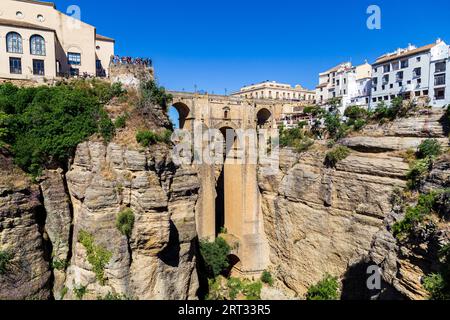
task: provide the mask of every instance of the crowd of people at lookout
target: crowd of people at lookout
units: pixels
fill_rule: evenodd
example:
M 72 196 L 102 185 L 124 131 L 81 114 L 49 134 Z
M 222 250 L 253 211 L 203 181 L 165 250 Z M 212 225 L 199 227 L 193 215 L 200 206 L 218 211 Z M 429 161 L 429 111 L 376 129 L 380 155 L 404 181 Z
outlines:
M 115 65 L 139 65 L 147 67 L 151 67 L 152 65 L 152 60 L 148 58 L 134 58 L 127 56 L 123 56 L 121 57 L 117 55 L 113 55 L 115 56 L 111 56 L 111 63 Z

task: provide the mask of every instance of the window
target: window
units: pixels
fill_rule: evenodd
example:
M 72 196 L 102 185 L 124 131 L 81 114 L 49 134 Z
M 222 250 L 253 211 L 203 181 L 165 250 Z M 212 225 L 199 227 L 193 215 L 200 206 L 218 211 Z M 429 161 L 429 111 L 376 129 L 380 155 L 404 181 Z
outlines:
M 389 64 L 384 66 L 383 65 L 383 69 L 384 73 L 390 72 L 390 65 Z
M 19 58 L 12 58 L 11 56 L 10 61 L 10 73 L 13 74 L 22 74 L 22 70 L 21 59 Z
M 68 55 L 68 63 L 72 65 L 80 65 L 81 63 L 81 54 L 79 53 L 73 53 L 69 52 Z
M 446 83 L 446 81 L 445 74 L 440 74 L 442 75 L 436 75 L 435 78 L 435 86 L 445 85 Z
M 7 52 L 14 53 L 23 53 L 22 37 L 18 33 L 14 32 L 9 32 L 6 37 L 7 47 Z
M 384 75 L 383 78 L 383 84 L 385 85 L 389 83 L 389 75 Z
M 375 98 L 373 98 L 372 101 L 375 102 L 378 100 Z
M 396 81 L 399 82 L 403 80 L 404 75 L 403 71 L 399 71 L 401 72 L 397 72 L 396 77 Z
M 44 16 L 42 14 L 38 14 L 37 16 L 37 20 L 40 22 L 44 22 L 45 20 Z
M 413 71 L 413 78 L 417 78 L 421 77 L 421 68 L 415 68 Z
M 40 76 L 44 76 L 45 74 L 44 60 L 39 60 L 33 59 L 33 74 L 36 75 Z
M 386 88 L 386 86 L 384 85 L 382 85 L 382 90 L 385 90 Z
M 391 95 L 390 98 L 392 100 L 396 98 L 396 96 L 395 95 Z
M 70 76 L 79 76 L 79 69 L 75 68 L 70 68 Z
M 344 84 L 346 84 L 346 78 L 343 79 Z
M 408 68 L 409 64 L 409 60 L 405 60 L 401 61 L 401 67 L 402 69 L 407 68 Z
M 32 55 L 36 55 L 45 56 L 46 54 L 45 45 L 45 41 L 43 37 L 39 35 L 33 35 L 30 39 L 30 52 Z
M 384 100 L 387 101 L 389 100 L 389 96 L 384 96 Z
M 399 87 L 402 87 L 403 86 L 403 82 L 399 81 L 401 82 L 398 82 Z
M 420 77 L 418 80 L 417 78 L 417 84 L 421 84 L 422 82 Z
M 378 78 L 373 78 L 373 84 L 376 85 L 378 84 Z
M 421 57 L 417 57 L 416 60 L 417 62 L 421 62 Z
M 421 93 L 420 91 L 416 91 L 415 94 L 416 97 L 420 97 Z
M 24 16 L 22 12 L 21 11 L 17 11 L 16 13 L 16 17 L 20 19 L 22 19 Z
M 445 88 L 438 88 L 440 89 L 435 89 L 435 96 L 436 100 L 444 100 L 445 98 Z
M 435 64 L 435 71 L 436 73 L 441 72 L 445 72 L 446 70 L 446 62 L 440 62 Z
M 408 85 L 412 83 L 411 79 L 410 81 L 409 79 L 407 82 Z
M 376 68 L 378 67 L 374 68 L 374 72 L 377 73 L 378 72 L 378 68 Z
M 340 84 L 340 80 L 337 80 L 336 83 L 337 86 L 341 85 Z
M 428 90 L 424 90 L 423 93 L 424 96 L 426 96 L 430 93 L 429 92 Z
M 393 70 L 396 71 L 400 69 L 400 64 L 397 60 L 396 62 L 393 62 L 392 65 Z
M 101 60 L 98 60 L 97 58 L 96 63 L 96 69 L 98 70 L 103 68 L 102 65 L 102 64 Z
M 394 85 L 392 84 L 390 84 L 390 89 L 393 89 Z

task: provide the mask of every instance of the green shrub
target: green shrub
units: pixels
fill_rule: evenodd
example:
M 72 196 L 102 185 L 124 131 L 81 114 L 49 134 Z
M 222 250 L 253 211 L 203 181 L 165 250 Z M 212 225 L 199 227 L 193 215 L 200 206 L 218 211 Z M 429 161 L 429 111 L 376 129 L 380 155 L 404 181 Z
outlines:
M 90 234 L 83 230 L 81 230 L 78 235 L 78 241 L 85 247 L 87 255 L 87 260 L 91 265 L 95 274 L 97 279 L 101 285 L 104 285 L 105 283 L 104 269 L 109 262 L 113 254 L 101 246 L 94 244 L 94 237 Z
M 83 300 L 84 297 L 87 293 L 87 286 L 75 286 L 74 285 L 73 292 L 75 296 L 78 300 Z
M 272 286 L 274 282 L 273 278 L 270 272 L 265 270 L 262 274 L 261 277 L 261 281 L 264 283 L 270 285 L 268 286 Z
M 130 209 L 126 209 L 118 214 L 116 220 L 116 226 L 119 231 L 125 236 L 129 238 L 131 237 L 135 219 L 133 211 Z
M 172 131 L 166 129 L 160 134 L 158 134 L 154 132 L 149 130 L 139 131 L 136 136 L 136 141 L 144 147 L 148 147 L 149 145 L 153 145 L 159 143 L 159 142 L 163 143 L 170 144 L 171 142 Z
M 429 298 L 432 300 L 450 300 L 450 292 L 448 292 L 448 285 L 441 274 L 433 274 L 426 276 L 423 280 L 423 286 L 429 293 Z
M 114 122 L 114 127 L 117 129 L 125 128 L 126 126 L 126 124 L 128 117 L 127 113 L 116 118 L 116 120 Z
M 309 287 L 306 297 L 307 300 L 339 300 L 339 285 L 338 278 L 332 276 L 326 273 L 326 276 L 319 282 L 315 285 Z
M 19 88 L 9 84 L 0 84 L 0 123 L 1 141 L 11 146 L 15 161 L 22 169 L 37 176 L 43 168 L 49 165 L 65 165 L 78 144 L 84 141 L 94 134 L 99 132 L 104 137 L 105 141 L 109 141 L 114 133 L 113 126 L 100 101 L 101 94 L 94 90 L 90 84 L 74 82 L 69 84 L 61 84 L 51 87 L 46 86 L 29 88 Z
M 228 257 L 230 254 L 231 248 L 223 238 L 217 237 L 214 242 L 202 241 L 200 243 L 200 252 L 204 260 L 207 273 L 207 276 L 212 279 L 218 276 L 229 267 Z
M 134 300 L 126 295 L 109 292 L 104 296 L 99 296 L 98 295 L 97 300 L 112 301 L 129 300 Z
M 335 167 L 337 163 L 345 159 L 350 155 L 351 151 L 350 149 L 344 146 L 340 145 L 338 145 L 326 154 L 325 162 L 328 166 L 333 167 Z
M 138 131 L 136 138 L 137 142 L 143 146 L 143 147 L 147 147 L 151 144 L 155 144 L 158 142 L 158 138 L 157 134 L 152 131 L 146 130 L 144 131 Z
M 418 148 L 418 150 L 417 154 L 418 158 L 423 159 L 430 157 L 436 157 L 442 154 L 442 149 L 441 145 L 437 139 L 428 139 L 424 141 L 423 141 Z
M 227 279 L 225 284 L 225 278 L 220 276 L 213 279 L 209 279 L 208 283 L 209 285 L 209 292 L 206 298 L 208 300 L 235 300 L 243 296 L 247 300 L 261 300 L 262 282 L 260 281 L 251 281 L 247 279 L 231 278 Z
M 158 86 L 156 82 L 152 80 L 141 84 L 141 89 L 143 101 L 144 105 L 147 102 L 158 105 L 163 108 L 163 110 L 167 111 L 170 103 L 173 99 L 172 95 L 167 93 L 164 87 Z
M 68 266 L 68 262 L 65 260 L 59 260 L 57 259 L 52 261 L 52 268 L 60 271 L 64 271 L 67 267 Z
M 362 119 L 362 120 L 366 119 L 368 115 L 368 111 L 364 108 L 357 106 L 348 106 L 344 113 L 344 116 L 348 117 L 350 119 L 354 120 L 358 120 Z
M 407 174 L 406 176 L 408 180 L 407 186 L 411 190 L 417 189 L 420 185 L 422 179 L 428 174 L 430 170 L 432 165 L 432 161 L 431 158 L 424 158 L 426 159 L 421 159 L 414 161 L 410 164 L 410 169 Z
M 280 147 L 288 147 L 292 148 L 297 152 L 302 152 L 306 151 L 314 144 L 313 140 L 306 136 L 302 128 L 300 126 L 291 129 L 287 129 L 281 128 L 280 131 Z
M 360 131 L 367 123 L 367 121 L 362 119 L 359 119 L 355 120 L 355 121 L 353 125 L 353 129 L 356 131 Z
M 418 202 L 416 206 L 408 207 L 406 210 L 405 216 L 403 220 L 399 221 L 393 225 L 392 230 L 395 237 L 400 240 L 404 238 L 409 237 L 417 226 L 424 221 L 427 216 L 431 213 L 436 202 L 436 192 L 430 192 L 430 193 L 419 196 Z
M 0 275 L 3 275 L 7 273 L 9 269 L 9 265 L 10 265 L 12 258 L 13 260 L 13 255 L 10 251 L 6 250 L 0 250 Z

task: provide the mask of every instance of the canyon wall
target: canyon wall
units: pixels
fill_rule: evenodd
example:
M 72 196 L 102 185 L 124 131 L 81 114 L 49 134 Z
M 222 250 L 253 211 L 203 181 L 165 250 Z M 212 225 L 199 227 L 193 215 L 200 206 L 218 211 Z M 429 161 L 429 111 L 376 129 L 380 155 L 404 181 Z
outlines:
M 298 154 L 289 149 L 281 150 L 280 159 L 281 173 L 276 176 L 259 175 L 259 184 L 262 195 L 262 208 L 265 221 L 265 228 L 271 249 L 270 256 L 272 270 L 284 289 L 292 295 L 303 297 L 309 286 L 318 282 L 327 273 L 341 278 L 353 294 L 357 295 L 351 280 L 359 281 L 361 286 L 366 287 L 365 279 L 356 277 L 351 271 L 359 265 L 368 263 L 376 264 L 368 257 L 375 254 L 377 242 L 380 236 L 388 231 L 391 241 L 393 237 L 387 229 L 385 220 L 390 216 L 392 210 L 391 199 L 394 190 L 406 188 L 406 175 L 409 169 L 407 161 L 401 156 L 401 152 L 417 147 L 425 138 L 435 137 L 444 145 L 448 146 L 448 139 L 442 125 L 443 112 L 438 110 L 429 113 L 397 120 L 392 123 L 368 126 L 365 130 L 340 142 L 353 150 L 350 156 L 337 164 L 335 168 L 329 168 L 324 163 L 327 147 L 319 145 L 304 153 Z M 380 265 L 387 253 L 378 253 L 378 259 L 373 259 Z M 392 285 L 392 277 L 385 275 L 385 280 Z
M 191 168 L 177 168 L 170 159 L 168 146 L 159 145 L 148 148 L 138 148 L 112 143 L 106 145 L 101 142 L 90 141 L 79 145 L 67 173 L 60 170 L 46 170 L 40 179 L 40 188 L 10 162 L 9 158 L 3 157 L 1 169 L 0 250 L 10 250 L 14 257 L 4 275 L 0 275 L 0 299 L 47 299 L 52 296 L 56 299 L 75 299 L 81 297 L 76 292 L 83 292 L 82 299 L 96 299 L 111 295 L 143 300 L 152 299 L 195 299 L 199 285 L 196 266 L 197 236 L 195 221 L 195 210 L 199 185 L 196 172 Z M 80 239 L 81 231 L 89 234 L 95 247 L 105 251 L 109 258 L 103 269 L 103 279 L 99 281 L 97 265 Z M 118 230 L 116 223 L 117 215 L 125 209 L 131 209 L 135 218 L 133 231 L 129 238 Z

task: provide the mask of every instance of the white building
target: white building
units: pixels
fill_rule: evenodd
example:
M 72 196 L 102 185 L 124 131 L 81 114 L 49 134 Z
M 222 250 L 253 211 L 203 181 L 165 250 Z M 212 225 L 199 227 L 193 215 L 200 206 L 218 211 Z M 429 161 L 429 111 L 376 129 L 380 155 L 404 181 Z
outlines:
M 373 65 L 373 84 L 371 100 L 371 107 L 376 107 L 377 103 L 384 102 L 389 105 L 394 98 L 398 97 L 415 100 L 422 99 L 428 100 L 430 106 L 438 108 L 450 104 L 450 72 L 448 72 L 450 65 L 450 50 L 448 45 L 439 39 L 435 43 L 418 48 L 410 44 L 406 49 L 399 49 L 395 52 L 386 54 L 378 58 Z
M 293 87 L 291 85 L 287 84 L 278 83 L 274 81 L 267 81 L 256 84 L 254 84 L 241 88 L 240 91 L 231 95 L 232 96 L 248 99 L 268 99 L 279 100 L 298 101 L 302 101 L 310 103 L 314 103 L 315 99 L 315 92 L 304 88 L 300 84 Z
M 367 62 L 358 66 L 354 66 L 349 62 L 339 65 L 329 70 L 319 74 L 319 84 L 316 88 L 316 100 L 319 105 L 326 105 L 330 99 L 337 98 L 341 100 L 340 112 L 344 113 L 346 108 L 351 105 L 357 105 L 365 107 L 368 107 L 370 100 L 371 77 L 372 67 Z

